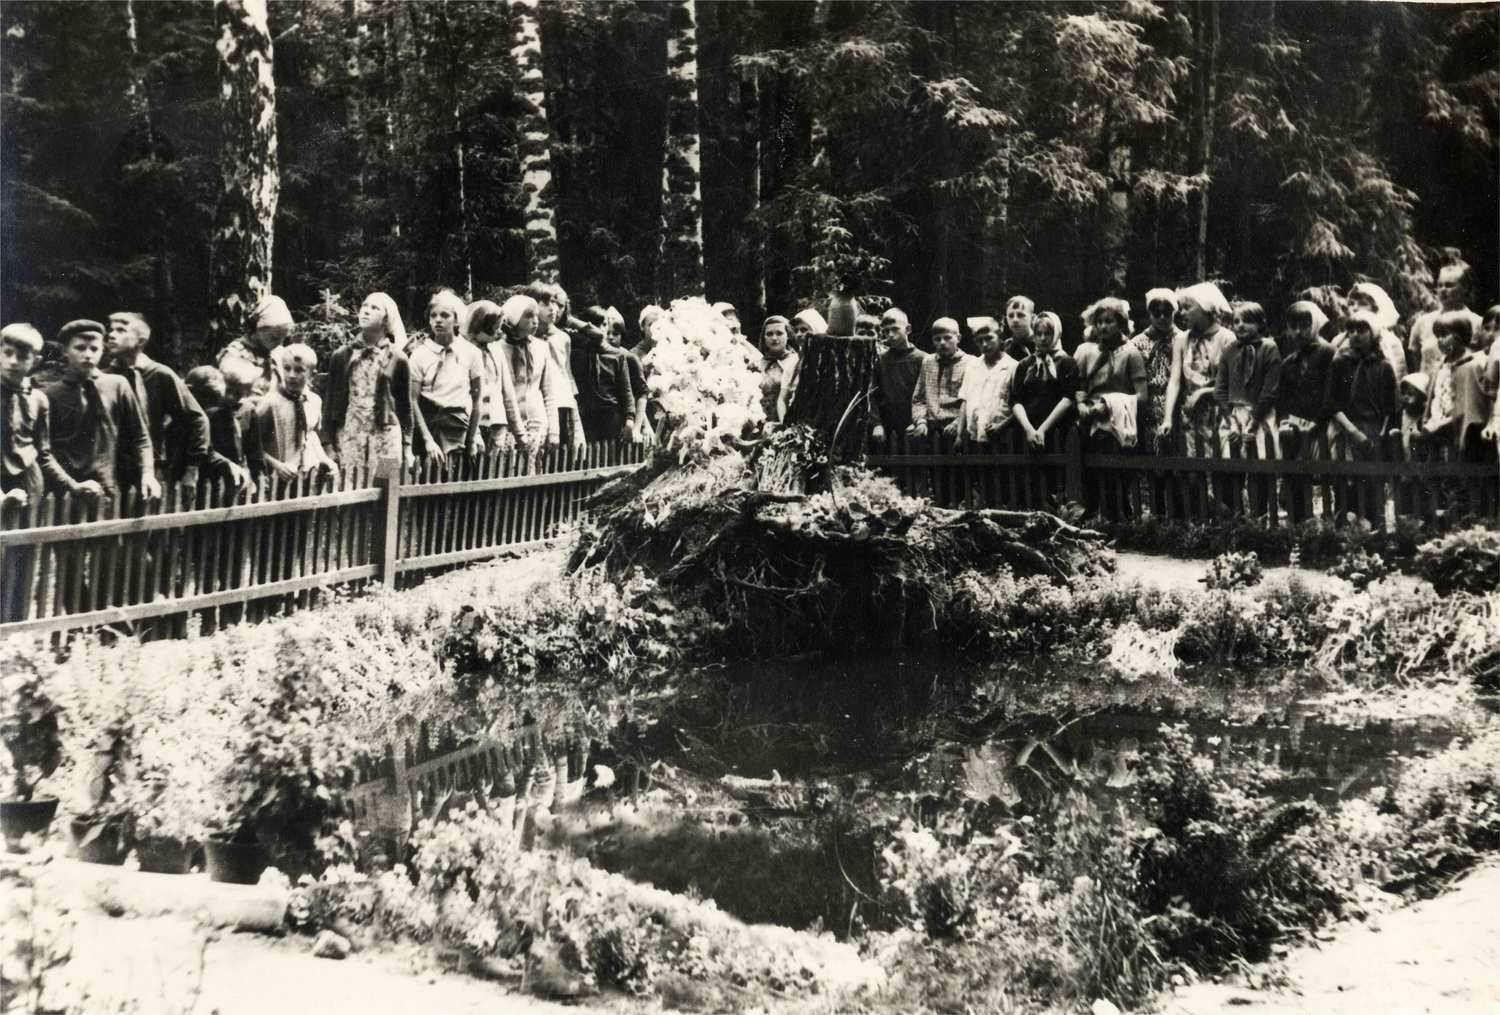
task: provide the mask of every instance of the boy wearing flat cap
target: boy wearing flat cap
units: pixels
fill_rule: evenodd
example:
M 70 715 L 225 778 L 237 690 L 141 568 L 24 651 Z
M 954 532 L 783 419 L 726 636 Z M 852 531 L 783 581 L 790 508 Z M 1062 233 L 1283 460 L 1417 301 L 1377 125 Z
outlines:
M 67 491 L 91 496 L 112 495 L 122 489 L 138 485 L 143 497 L 156 500 L 162 494 L 154 474 L 154 457 L 145 413 L 127 379 L 99 371 L 107 331 L 100 322 L 78 319 L 63 326 L 57 338 L 65 360 L 62 378 L 44 388 L 51 412 L 52 452 L 65 477 Z

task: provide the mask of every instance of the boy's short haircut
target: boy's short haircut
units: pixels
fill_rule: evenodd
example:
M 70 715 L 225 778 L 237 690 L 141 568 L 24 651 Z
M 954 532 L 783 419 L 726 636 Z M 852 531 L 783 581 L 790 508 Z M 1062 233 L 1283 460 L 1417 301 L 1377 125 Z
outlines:
M 96 335 L 102 342 L 107 332 L 105 326 L 96 321 L 85 319 L 79 319 L 67 323 L 59 330 L 57 342 L 64 348 L 69 346 L 76 337 L 88 335 Z
M 550 303 L 554 301 L 555 294 L 551 285 L 541 280 L 535 280 L 527 285 L 524 294 L 530 297 L 538 303 Z
M 44 348 L 45 342 L 39 330 L 29 323 L 19 322 L 4 326 L 0 331 L 0 341 L 7 342 L 28 348 L 36 355 L 40 355 Z
M 206 393 L 214 396 L 217 401 L 225 396 L 227 388 L 224 374 L 214 366 L 203 365 L 191 369 L 184 378 L 184 383 L 189 390 L 200 402 L 204 401 L 202 395 Z
M 1265 309 L 1260 303 L 1253 301 L 1238 301 L 1232 304 L 1232 309 L 1237 317 L 1242 317 L 1264 329 L 1267 323 Z
M 245 389 L 252 388 L 261 381 L 264 375 L 261 369 L 248 360 L 236 358 L 229 358 L 224 361 L 220 371 L 222 377 L 226 385 L 233 384 Z
M 1500 304 L 1490 306 L 1484 314 L 1482 320 L 1482 326 L 1487 327 L 1494 327 L 1500 324 Z
M 1448 311 L 1439 314 L 1434 320 L 1432 326 L 1433 334 L 1456 334 L 1462 344 L 1466 347 L 1473 339 L 1473 324 L 1466 311 Z
M 313 349 L 305 344 L 301 343 L 293 343 L 282 348 L 281 355 L 285 363 L 299 363 L 311 369 L 317 366 L 317 356 Z
M 140 330 L 143 338 L 149 339 L 151 335 L 151 327 L 142 313 L 134 311 L 119 311 L 110 314 L 110 319 L 121 318 L 128 320 Z

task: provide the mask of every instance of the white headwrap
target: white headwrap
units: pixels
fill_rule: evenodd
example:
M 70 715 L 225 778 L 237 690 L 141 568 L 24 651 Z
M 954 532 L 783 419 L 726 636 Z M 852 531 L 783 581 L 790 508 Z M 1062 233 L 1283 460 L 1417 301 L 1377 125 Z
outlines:
M 827 333 L 827 322 L 815 309 L 807 308 L 796 314 L 792 320 L 796 322 L 800 322 L 808 326 L 812 334 L 821 335 Z
M 1219 318 L 1231 313 L 1229 305 L 1218 286 L 1209 282 L 1202 282 L 1180 289 L 1176 293 L 1178 307 L 1182 302 L 1190 300 L 1199 307 Z
M 1145 306 L 1149 315 L 1150 306 L 1154 303 L 1164 302 L 1170 305 L 1175 314 L 1179 305 L 1177 295 L 1173 290 L 1162 287 L 1149 289 L 1145 295 Z
M 1315 303 L 1309 300 L 1300 300 L 1288 306 L 1288 313 L 1299 312 L 1307 313 L 1311 317 L 1312 325 L 1312 335 L 1315 337 L 1320 335 L 1328 320 L 1327 314 Z
M 267 294 L 256 304 L 251 313 L 252 330 L 264 327 L 293 326 L 294 322 L 292 315 L 284 300 L 278 296 Z
M 376 292 L 371 294 L 366 298 L 366 302 L 374 302 L 381 306 L 384 317 L 384 324 L 386 332 L 397 348 L 403 348 L 407 341 L 407 335 L 398 306 L 392 297 L 383 292 Z
M 1393 301 L 1383 288 L 1371 282 L 1360 282 L 1351 287 L 1349 294 L 1351 298 L 1357 294 L 1362 294 L 1373 300 L 1376 306 L 1374 314 L 1378 326 L 1376 332 L 1377 339 L 1382 332 L 1393 329 L 1399 321 L 1399 316 Z
M 528 309 L 535 315 L 539 310 L 537 302 L 532 297 L 522 294 L 518 294 L 510 297 L 501 305 L 500 310 L 502 327 L 508 334 L 513 332 Z

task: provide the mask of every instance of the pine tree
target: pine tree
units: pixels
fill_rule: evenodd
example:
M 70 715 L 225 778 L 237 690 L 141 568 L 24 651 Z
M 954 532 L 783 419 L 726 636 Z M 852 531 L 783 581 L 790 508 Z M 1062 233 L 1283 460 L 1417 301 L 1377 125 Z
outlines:
M 214 343 L 217 347 L 245 331 L 249 311 L 262 296 L 271 292 L 275 222 L 280 186 L 272 44 L 265 0 L 215 0 L 219 32 L 217 43 L 223 112 L 221 167 L 222 188 L 216 213 L 211 262 L 212 285 L 217 308 L 212 323 Z
M 663 157 L 661 203 L 661 251 L 657 286 L 658 296 L 664 300 L 704 294 L 703 223 L 699 121 L 696 13 L 694 0 L 673 0 L 668 4 L 667 77 L 668 97 L 667 130 Z

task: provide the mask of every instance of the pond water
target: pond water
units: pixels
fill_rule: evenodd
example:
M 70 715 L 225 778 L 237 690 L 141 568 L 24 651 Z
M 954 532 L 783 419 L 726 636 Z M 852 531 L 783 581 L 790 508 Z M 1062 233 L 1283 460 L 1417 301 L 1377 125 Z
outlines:
M 711 673 L 642 739 L 614 746 L 613 762 L 653 773 L 653 792 L 633 794 L 629 814 L 562 826 L 559 837 L 600 865 L 665 889 L 703 895 L 741 918 L 803 927 L 821 925 L 841 934 L 878 922 L 875 828 L 906 817 L 931 825 L 978 809 L 1007 818 L 1040 813 L 1062 799 L 1086 798 L 1103 807 L 1129 803 L 1139 757 L 1168 724 L 1185 727 L 1199 756 L 1210 766 L 1261 763 L 1277 774 L 1270 784 L 1275 795 L 1333 804 L 1387 784 L 1402 760 L 1444 751 L 1480 720 L 1480 713 L 1457 708 L 1435 716 L 1389 719 L 1315 703 L 1316 678 L 1291 672 L 1177 683 L 1121 682 L 1095 672 L 1048 672 L 1042 667 L 970 669 L 936 660 L 877 659 L 790 663 Z

